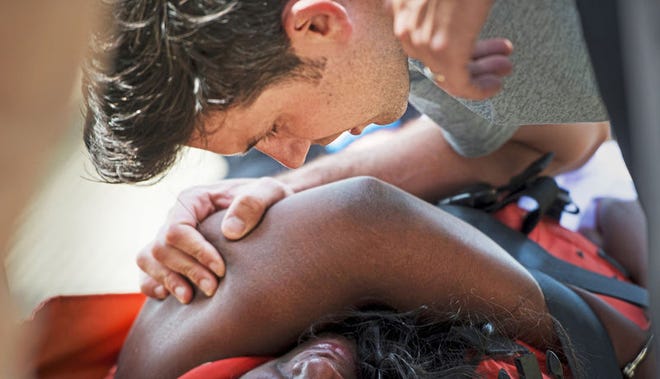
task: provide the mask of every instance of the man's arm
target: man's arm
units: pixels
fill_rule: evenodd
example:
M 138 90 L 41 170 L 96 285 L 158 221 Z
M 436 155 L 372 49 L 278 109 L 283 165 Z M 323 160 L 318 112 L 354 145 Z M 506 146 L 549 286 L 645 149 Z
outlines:
M 533 125 L 521 127 L 507 143 L 491 154 L 478 158 L 466 158 L 456 153 L 445 139 L 440 127 L 428 118 L 423 117 L 412 121 L 386 139 L 381 139 L 377 145 L 370 145 L 368 149 L 348 149 L 338 154 L 323 157 L 294 171 L 281 175 L 278 179 L 290 186 L 296 192 L 349 177 L 364 175 L 373 176 L 424 199 L 432 201 L 456 192 L 467 185 L 482 182 L 498 185 L 505 184 L 512 177 L 547 152 L 554 151 L 556 157 L 544 173 L 554 175 L 580 167 L 609 136 L 609 124 L 605 122 L 557 125 Z
M 266 215 L 260 227 L 240 241 L 230 242 L 219 233 L 220 214 L 210 217 L 201 227 L 204 236 L 223 253 L 227 264 L 227 275 L 212 298 L 198 297 L 188 306 L 182 306 L 172 299 L 164 302 L 151 301 L 146 304 L 126 342 L 119 361 L 118 377 L 174 377 L 201 363 L 235 355 L 276 355 L 291 346 L 302 331 L 320 318 L 351 306 L 374 302 L 387 304 L 403 311 L 426 305 L 434 307 L 439 313 L 458 312 L 458 316 L 477 320 L 486 317 L 505 332 L 542 345 L 552 338 L 551 320 L 546 313 L 542 294 L 532 277 L 496 244 L 470 226 L 415 197 L 372 178 L 356 178 L 294 195 L 275 205 Z

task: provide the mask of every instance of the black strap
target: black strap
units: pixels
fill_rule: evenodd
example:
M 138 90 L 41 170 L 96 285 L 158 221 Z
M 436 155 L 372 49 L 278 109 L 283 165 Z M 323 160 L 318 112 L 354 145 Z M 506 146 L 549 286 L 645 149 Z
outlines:
M 524 354 L 519 356 L 514 359 L 514 362 L 518 372 L 520 379 L 542 379 L 542 375 L 538 361 L 535 355 L 530 353 L 531 354 Z
M 586 378 L 620 379 L 622 375 L 617 363 L 616 356 L 609 337 L 600 321 L 586 302 L 573 291 L 542 272 L 535 270 L 530 270 L 543 292 L 550 314 L 558 320 L 567 333 L 557 332 L 565 352 L 577 351 L 580 364 L 576 362 L 570 354 L 566 354 L 569 365 L 573 373 L 583 373 Z M 566 338 L 566 334 L 570 337 L 570 343 Z
M 547 371 L 553 379 L 564 379 L 564 370 L 561 361 L 555 352 L 551 350 L 546 350 L 546 369 Z
M 633 284 L 624 282 L 588 271 L 570 264 L 554 257 L 539 245 L 522 234 L 501 223 L 490 215 L 480 210 L 460 206 L 442 205 L 440 208 L 477 228 L 497 243 L 525 267 L 543 272 L 561 282 L 579 287 L 592 292 L 617 298 L 637 305 L 646 308 L 649 303 L 647 290 Z
M 573 202 L 566 191 L 559 187 L 554 178 L 543 176 L 529 181 L 525 187 L 508 195 L 500 202 L 495 204 L 498 206 L 493 210 L 498 210 L 513 202 L 517 201 L 524 196 L 535 200 L 537 204 L 537 208 L 529 212 L 523 221 L 520 231 L 526 235 L 530 233 L 541 220 L 545 216 L 552 217 L 558 220 L 568 204 Z M 484 209 L 487 213 L 492 213 L 491 209 Z
M 467 188 L 461 193 L 441 200 L 437 205 L 458 205 L 482 210 L 488 213 L 493 213 L 518 200 L 522 197 L 526 197 L 536 200 L 537 209 L 529 212 L 523 221 L 521 232 L 528 235 L 543 217 L 551 217 L 559 220 L 563 212 L 577 214 L 579 210 L 566 190 L 559 187 L 554 178 L 546 176 L 538 176 L 547 166 L 555 154 L 551 152 L 545 154 L 532 163 L 521 173 L 511 178 L 508 184 L 498 187 L 484 183 L 480 183 Z

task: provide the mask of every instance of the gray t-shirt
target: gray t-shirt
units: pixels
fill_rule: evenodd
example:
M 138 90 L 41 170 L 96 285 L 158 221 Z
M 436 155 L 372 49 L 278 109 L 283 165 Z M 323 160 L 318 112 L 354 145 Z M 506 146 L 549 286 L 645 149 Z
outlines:
M 598 92 L 582 33 L 579 18 L 574 0 L 496 0 L 480 38 L 504 37 L 513 41 L 514 51 L 511 57 L 514 67 L 513 74 L 505 79 L 503 89 L 493 98 L 483 101 L 473 101 L 452 97 L 436 86 L 432 79 L 425 76 L 423 63 L 413 60 L 409 60 L 411 85 L 410 103 L 441 126 L 449 143 L 461 155 L 473 157 L 489 154 L 506 142 L 521 125 L 605 121 L 608 117 Z

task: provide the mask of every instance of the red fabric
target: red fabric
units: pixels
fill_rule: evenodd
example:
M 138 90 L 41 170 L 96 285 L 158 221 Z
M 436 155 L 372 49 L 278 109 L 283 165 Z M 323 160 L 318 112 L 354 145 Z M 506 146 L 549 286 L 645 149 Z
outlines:
M 26 326 L 40 331 L 40 337 L 33 365 L 36 369 L 37 377 L 45 379 L 81 379 L 104 378 L 111 379 L 114 375 L 114 366 L 124 341 L 145 300 L 145 296 L 141 294 L 98 294 L 100 295 L 61 296 L 48 299 L 36 309 Z M 228 379 L 237 378 L 252 369 L 271 359 L 266 357 L 238 357 L 200 365 L 182 376 L 185 379 Z
M 112 295 L 63 296 L 49 299 L 38 307 L 28 325 L 31 329 L 40 331 L 40 342 L 37 347 L 33 365 L 36 369 L 37 377 L 52 379 L 60 378 L 75 379 L 103 378 L 113 366 L 129 330 L 145 299 L 143 294 L 114 294 Z
M 203 364 L 191 370 L 178 379 L 236 379 L 253 369 L 272 359 L 269 357 L 236 357 Z
M 625 282 L 631 282 L 616 267 L 598 255 L 598 247 L 581 234 L 564 228 L 558 222 L 545 217 L 527 236 L 544 248 L 551 254 L 557 258 L 584 269 Z M 650 322 L 644 313 L 643 309 L 624 301 L 607 296 L 596 295 L 643 329 L 648 329 Z M 506 207 L 494 216 L 503 223 L 516 230 L 520 230 L 525 213 L 525 211 L 514 204 Z

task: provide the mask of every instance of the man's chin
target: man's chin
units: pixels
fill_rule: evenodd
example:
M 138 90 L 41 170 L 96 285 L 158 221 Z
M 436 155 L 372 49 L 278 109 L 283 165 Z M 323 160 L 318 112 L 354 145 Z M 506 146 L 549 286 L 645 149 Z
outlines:
M 388 113 L 383 115 L 377 120 L 372 123 L 380 125 L 387 125 L 395 122 L 401 118 L 404 115 L 407 108 L 407 103 L 406 101 L 405 106 L 392 109 Z

